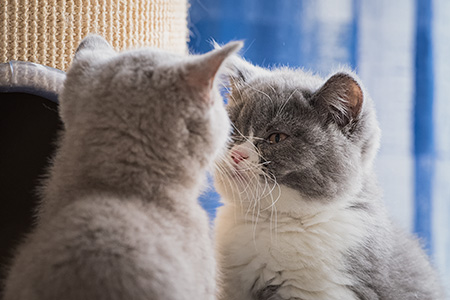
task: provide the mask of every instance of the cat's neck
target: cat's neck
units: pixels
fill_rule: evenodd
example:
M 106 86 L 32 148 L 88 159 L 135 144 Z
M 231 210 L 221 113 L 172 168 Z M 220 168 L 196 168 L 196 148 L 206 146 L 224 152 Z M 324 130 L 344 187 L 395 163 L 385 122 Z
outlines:
M 62 207 L 66 203 L 75 201 L 79 198 L 95 195 L 109 195 L 121 197 L 125 199 L 129 197 L 138 197 L 146 201 L 176 201 L 173 196 L 175 192 L 184 196 L 180 201 L 195 201 L 199 193 L 205 178 L 205 167 L 199 163 L 191 160 L 185 159 L 183 164 L 177 165 L 160 160 L 132 138 L 128 139 L 121 137 L 120 145 L 116 143 L 119 139 L 110 138 L 101 140 L 102 135 L 92 132 L 87 135 L 83 136 L 68 132 L 63 139 L 45 188 L 43 206 L 50 213 L 54 213 L 57 208 L 53 205 L 54 199 L 66 199 L 60 201 Z
M 285 185 L 281 184 L 270 194 L 266 194 L 262 197 L 256 199 L 250 188 L 246 192 L 242 194 L 237 202 L 232 198 L 224 197 L 224 201 L 231 207 L 247 221 L 252 222 L 257 219 L 260 223 L 265 221 L 272 222 L 275 214 L 283 219 L 314 224 L 314 222 L 328 218 L 342 210 L 351 210 L 363 212 L 367 210 L 374 210 L 379 211 L 383 209 L 380 205 L 382 199 L 382 195 L 379 188 L 374 171 L 369 169 L 361 175 L 361 183 L 350 192 L 341 196 L 330 199 L 309 199 L 304 197 L 300 192 Z M 255 206 L 255 199 L 259 205 Z

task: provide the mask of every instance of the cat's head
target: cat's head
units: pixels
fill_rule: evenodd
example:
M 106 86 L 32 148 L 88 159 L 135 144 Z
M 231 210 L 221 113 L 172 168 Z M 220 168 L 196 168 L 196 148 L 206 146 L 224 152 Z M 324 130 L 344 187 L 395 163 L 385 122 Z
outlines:
M 254 66 L 236 56 L 229 60 L 234 75 L 231 76 L 231 90 L 229 94 L 228 112 L 233 125 L 232 141 L 216 172 L 216 187 L 227 201 L 234 201 L 252 211 L 262 211 L 273 206 L 276 201 L 278 211 L 294 210 L 297 203 L 299 208 L 304 207 L 301 202 L 313 205 L 321 205 L 338 201 L 344 201 L 359 191 L 366 174 L 372 174 L 372 163 L 379 144 L 379 131 L 372 103 L 361 83 L 354 73 L 344 70 L 335 73 L 326 79 L 303 71 L 284 68 L 269 70 Z
M 138 164 L 144 163 L 143 158 L 150 160 L 155 168 L 171 166 L 174 172 L 178 169 L 190 166 L 191 161 L 199 162 L 204 166 L 210 163 L 221 147 L 226 142 L 229 132 L 229 121 L 224 107 L 223 100 L 217 88 L 221 65 L 228 56 L 241 48 L 242 42 L 231 42 L 221 49 L 197 56 L 180 56 L 157 49 L 143 49 L 131 50 L 118 53 L 100 36 L 92 35 L 84 39 L 78 48 L 71 67 L 68 73 L 60 99 L 61 103 L 60 112 L 67 133 L 79 136 L 81 141 L 94 149 L 98 146 L 112 153 L 104 155 L 122 155 L 125 160 Z

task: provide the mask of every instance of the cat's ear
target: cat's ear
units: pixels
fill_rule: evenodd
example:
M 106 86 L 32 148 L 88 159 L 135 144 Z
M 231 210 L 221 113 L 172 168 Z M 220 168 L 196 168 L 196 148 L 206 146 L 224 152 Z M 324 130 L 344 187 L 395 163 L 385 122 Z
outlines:
M 202 99 L 207 102 L 211 101 L 210 93 L 213 87 L 216 76 L 219 70 L 227 58 L 241 49 L 244 44 L 240 41 L 234 41 L 236 42 L 231 42 L 220 48 L 194 58 L 194 59 L 187 64 L 186 69 L 186 80 L 190 87 L 196 89 Z
M 250 80 L 257 72 L 258 67 L 255 66 L 248 62 L 244 59 L 238 56 L 232 56 L 227 62 L 227 66 L 229 70 L 228 74 L 232 87 L 237 87 L 244 84 Z
M 229 78 L 230 82 L 232 86 L 238 86 L 246 82 L 257 73 L 258 69 L 263 70 L 248 62 L 244 59 L 238 55 L 232 55 L 226 62 L 226 73 Z M 213 45 L 215 49 L 221 49 L 221 46 L 217 42 L 213 41 Z
M 225 70 L 224 72 L 228 79 L 229 85 L 231 92 L 227 97 L 230 104 L 231 103 L 239 100 L 237 98 L 232 96 L 232 92 L 235 91 L 239 94 L 239 90 L 244 86 L 248 85 L 248 82 L 258 74 L 268 73 L 269 71 L 260 67 L 254 65 L 247 61 L 243 58 L 238 55 L 231 55 L 225 63 Z M 215 42 L 214 43 L 214 48 L 219 49 L 222 47 Z
M 337 73 L 330 77 L 320 89 L 313 95 L 313 103 L 319 107 L 321 111 L 334 121 L 339 126 L 342 128 L 358 118 L 362 108 L 364 95 L 361 87 L 357 80 L 352 75 L 345 73 Z
M 226 70 L 229 80 L 231 89 L 238 90 L 242 86 L 246 85 L 256 74 L 266 71 L 259 67 L 253 65 L 249 62 L 237 55 L 234 55 L 227 60 L 226 65 Z
M 87 54 L 93 55 L 102 53 L 100 54 L 104 57 L 105 56 L 111 55 L 115 53 L 114 49 L 111 46 L 102 36 L 94 34 L 90 34 L 83 39 L 80 43 L 75 53 L 75 59 L 79 59 Z

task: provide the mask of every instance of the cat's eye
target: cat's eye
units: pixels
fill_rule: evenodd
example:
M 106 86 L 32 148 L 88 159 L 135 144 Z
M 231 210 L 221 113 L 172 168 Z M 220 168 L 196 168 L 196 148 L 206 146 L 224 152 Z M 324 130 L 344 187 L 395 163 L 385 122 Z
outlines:
M 279 133 L 272 133 L 267 139 L 270 144 L 275 144 L 280 142 L 286 139 L 288 136 L 287 134 L 281 133 L 277 132 Z

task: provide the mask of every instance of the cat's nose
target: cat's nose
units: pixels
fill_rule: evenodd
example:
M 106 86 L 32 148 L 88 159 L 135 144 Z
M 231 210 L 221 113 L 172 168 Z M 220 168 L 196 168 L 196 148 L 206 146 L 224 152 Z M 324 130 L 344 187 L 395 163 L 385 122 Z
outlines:
M 231 152 L 231 157 L 233 161 L 237 164 L 241 163 L 240 162 L 249 158 L 249 155 L 244 152 L 244 151 L 236 149 L 232 149 Z

